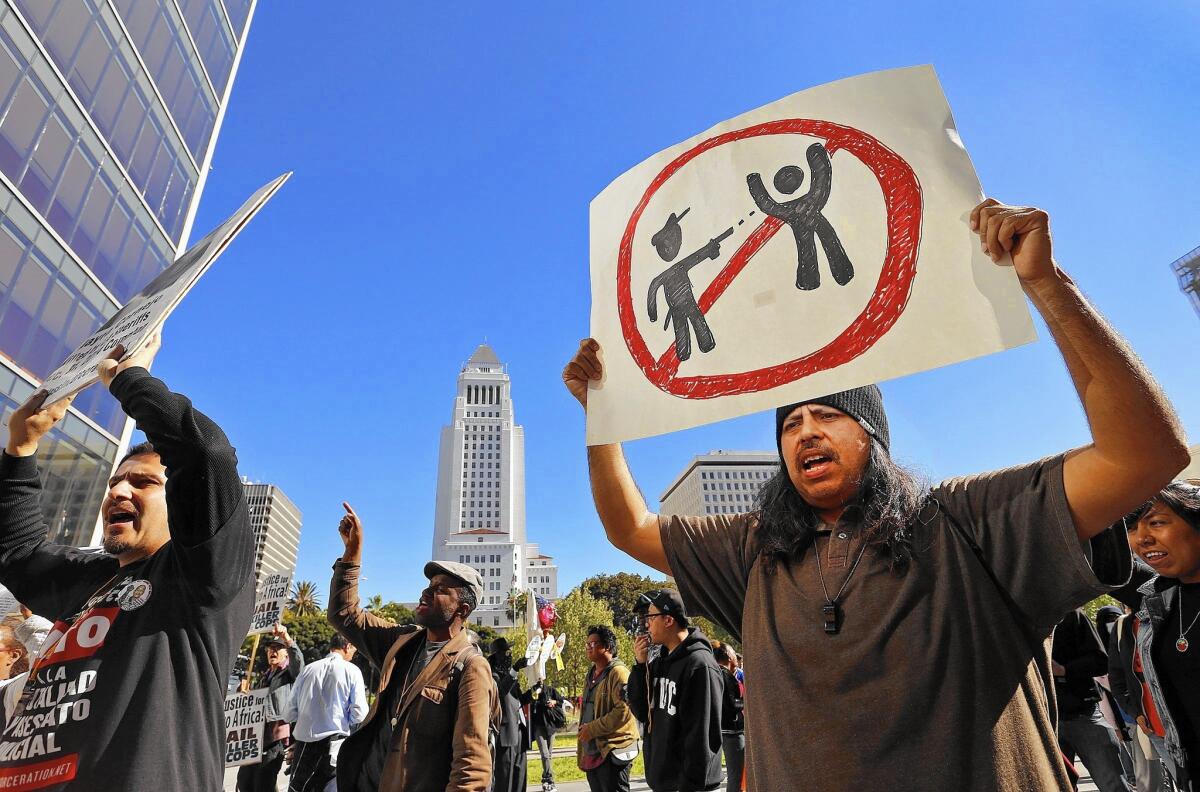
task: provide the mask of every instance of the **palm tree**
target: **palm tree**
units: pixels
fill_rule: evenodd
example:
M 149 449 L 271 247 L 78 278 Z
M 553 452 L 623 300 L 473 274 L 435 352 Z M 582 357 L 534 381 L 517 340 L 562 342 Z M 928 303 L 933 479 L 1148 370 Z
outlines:
M 310 581 L 298 581 L 294 586 L 287 603 L 288 609 L 297 616 L 310 616 L 319 613 L 322 608 L 317 591 L 316 584 Z

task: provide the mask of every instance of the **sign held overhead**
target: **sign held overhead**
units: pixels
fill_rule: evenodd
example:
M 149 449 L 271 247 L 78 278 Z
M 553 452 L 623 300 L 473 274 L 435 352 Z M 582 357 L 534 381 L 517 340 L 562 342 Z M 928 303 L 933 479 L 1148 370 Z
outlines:
M 969 212 L 984 196 L 933 69 L 927 66 L 872 73 L 809 89 L 742 115 L 652 157 L 619 177 L 592 201 L 590 212 L 591 333 L 601 344 L 605 375 L 587 394 L 587 443 L 596 444 L 639 438 L 742 415 L 995 352 L 1032 341 L 1036 337 L 1023 294 L 1012 270 L 998 267 L 984 254 L 969 227 Z

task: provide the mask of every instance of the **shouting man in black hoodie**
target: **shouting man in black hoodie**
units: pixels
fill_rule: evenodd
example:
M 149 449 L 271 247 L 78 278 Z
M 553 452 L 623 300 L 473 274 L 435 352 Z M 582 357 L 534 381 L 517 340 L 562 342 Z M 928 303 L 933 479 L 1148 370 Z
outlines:
M 721 710 L 723 680 L 708 639 L 695 627 L 690 627 L 681 597 L 676 590 L 664 589 L 640 595 L 637 611 L 644 626 L 635 643 L 636 664 L 629 677 L 628 701 L 631 711 L 645 726 L 645 740 L 647 781 L 654 792 L 691 792 L 716 789 L 720 786 Z M 650 643 L 661 646 L 660 655 L 649 661 Z

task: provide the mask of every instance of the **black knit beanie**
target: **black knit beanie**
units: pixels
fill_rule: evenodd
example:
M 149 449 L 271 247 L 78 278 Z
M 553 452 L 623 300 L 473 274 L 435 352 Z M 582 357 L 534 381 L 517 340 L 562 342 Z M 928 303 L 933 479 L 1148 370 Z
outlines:
M 880 389 L 874 384 L 829 395 L 809 399 L 778 408 L 776 416 L 776 430 L 777 448 L 782 459 L 781 437 L 784 421 L 796 408 L 808 404 L 819 404 L 835 408 L 855 418 L 867 433 L 882 445 L 885 450 L 889 450 L 890 442 L 889 429 Z

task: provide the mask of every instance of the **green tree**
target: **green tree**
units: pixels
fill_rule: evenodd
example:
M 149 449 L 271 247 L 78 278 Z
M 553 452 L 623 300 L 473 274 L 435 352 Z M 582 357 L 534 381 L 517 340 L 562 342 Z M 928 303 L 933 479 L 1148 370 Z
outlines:
M 469 624 L 468 627 L 478 635 L 480 639 L 480 649 L 485 655 L 489 653 L 491 642 L 502 635 L 492 627 L 487 625 L 475 624 Z
M 1089 602 L 1083 606 L 1083 610 L 1091 622 L 1095 624 L 1096 613 L 1100 607 L 1107 605 L 1113 605 L 1122 608 L 1121 604 L 1111 596 L 1106 594 L 1099 597 Z
M 300 650 L 306 662 L 312 662 L 325 656 L 328 652 L 328 644 L 334 633 L 334 629 L 329 623 L 323 611 L 302 615 L 289 610 L 284 612 L 283 623 Z
M 613 612 L 606 603 L 591 594 L 581 585 L 556 602 L 559 618 L 554 631 L 555 635 L 565 633 L 566 643 L 563 653 L 564 668 L 562 672 L 549 673 L 554 663 L 549 664 L 547 677 L 555 687 L 573 697 L 580 694 L 584 677 L 590 664 L 586 656 L 585 644 L 588 627 L 592 625 L 613 625 Z M 628 662 L 632 659 L 632 650 L 629 657 L 624 659 Z
M 615 624 L 629 630 L 632 623 L 638 596 L 646 591 L 674 586 L 662 580 L 657 581 L 645 576 L 631 573 L 618 573 L 610 575 L 599 575 L 586 579 L 581 585 L 592 596 L 605 602 L 612 612 Z
M 711 641 L 731 644 L 740 655 L 741 651 L 741 646 L 740 641 L 736 640 L 727 630 L 704 617 L 698 616 L 690 616 L 689 621 L 708 637 Z
M 524 618 L 528 602 L 529 593 L 516 588 L 510 591 L 506 601 L 507 605 L 507 613 L 510 619 L 515 622 Z
M 367 610 L 375 615 L 389 620 L 398 625 L 415 624 L 415 615 L 411 609 L 399 603 L 392 601 L 383 604 L 381 596 L 375 595 L 368 604 Z
M 298 581 L 294 585 L 287 602 L 287 609 L 299 615 L 310 616 L 321 612 L 322 608 L 316 584 L 310 581 Z

